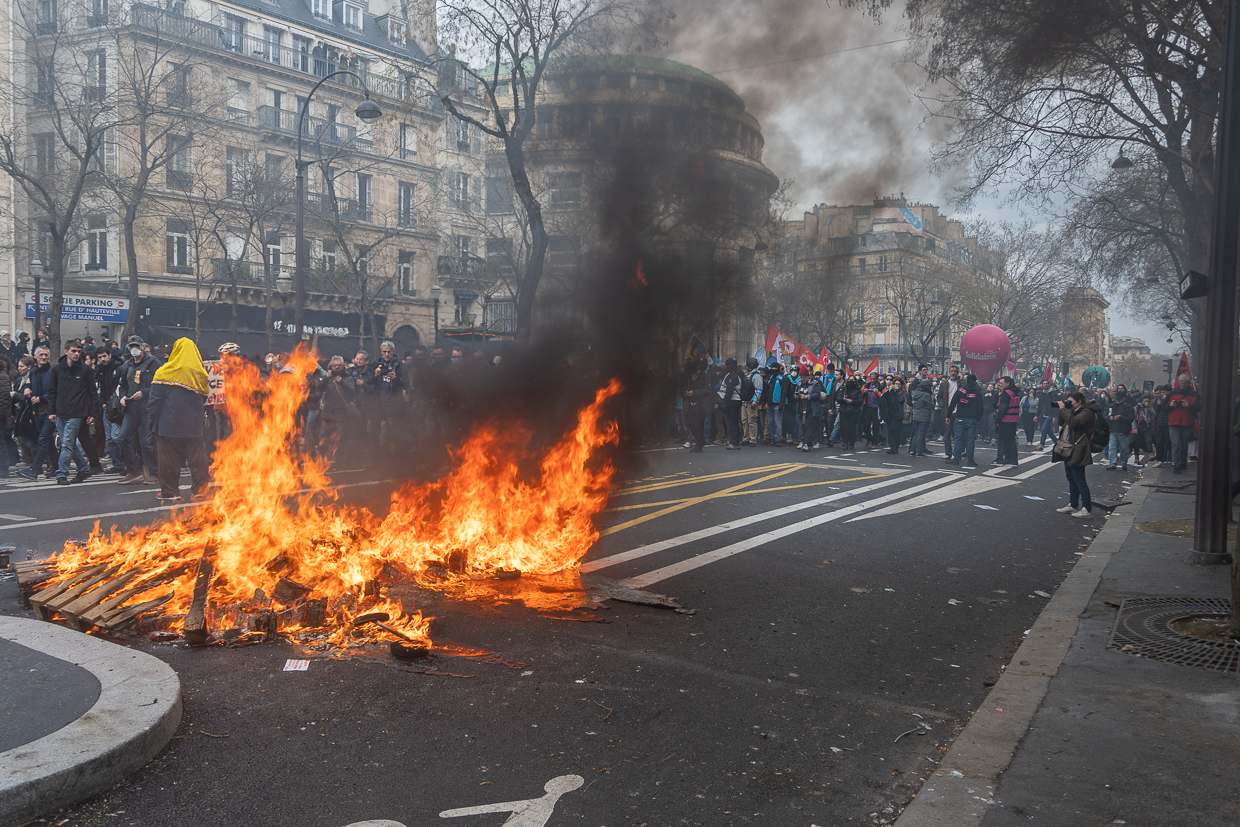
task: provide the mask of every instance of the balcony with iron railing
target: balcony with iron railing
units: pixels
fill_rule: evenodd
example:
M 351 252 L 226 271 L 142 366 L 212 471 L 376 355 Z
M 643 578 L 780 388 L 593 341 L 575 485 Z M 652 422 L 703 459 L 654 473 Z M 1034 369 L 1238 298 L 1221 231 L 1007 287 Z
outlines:
M 412 78 L 392 78 L 370 73 L 356 56 L 348 59 L 330 54 L 317 55 L 310 51 L 308 41 L 296 48 L 261 37 L 247 35 L 173 12 L 142 4 L 135 4 L 131 10 L 131 22 L 136 28 L 162 35 L 184 43 L 226 52 L 320 79 L 340 69 L 355 72 L 372 95 L 441 112 L 443 106 L 431 89 L 417 86 Z M 328 84 L 360 90 L 358 80 L 348 75 L 340 75 L 329 80 Z
M 314 193 L 306 193 L 306 208 L 307 212 L 328 221 L 332 221 L 338 219 L 344 221 L 371 221 L 373 209 L 370 204 L 360 204 L 356 199 L 336 197 Z
M 304 120 L 304 137 L 311 142 L 319 142 L 346 147 L 365 149 L 371 148 L 370 139 L 358 139 L 356 127 L 320 118 L 308 116 Z M 299 113 L 292 110 L 279 109 L 269 106 L 260 106 L 255 113 L 258 124 L 263 127 L 284 134 L 296 136 L 299 118 Z
M 295 277 L 295 269 L 292 265 L 280 264 L 265 265 L 263 261 L 250 261 L 226 259 L 212 259 L 214 281 L 219 284 L 231 284 L 235 281 L 238 286 L 253 287 L 263 287 L 267 284 L 265 274 L 269 266 L 271 277 L 271 286 L 274 291 L 280 279 L 286 278 L 291 285 Z M 365 292 L 348 272 L 337 268 L 307 267 L 304 272 L 307 290 L 316 293 L 353 296 L 361 296 L 365 294 L 367 298 L 391 297 L 393 291 L 391 281 L 368 279 Z

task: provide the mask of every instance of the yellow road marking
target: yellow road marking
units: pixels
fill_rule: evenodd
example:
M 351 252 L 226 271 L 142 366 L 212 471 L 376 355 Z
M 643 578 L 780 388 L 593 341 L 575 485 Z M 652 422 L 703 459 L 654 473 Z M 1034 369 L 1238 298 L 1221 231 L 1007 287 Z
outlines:
M 797 470 L 799 466 L 794 465 L 757 479 L 747 481 L 721 491 L 687 499 L 681 502 L 660 510 L 608 528 L 600 532 L 601 536 L 607 536 L 668 514 L 681 510 L 690 506 L 732 493 L 748 486 L 758 484 L 779 477 Z
M 879 473 L 869 476 L 865 476 L 767 488 L 741 490 L 726 494 L 720 493 L 715 497 L 749 495 L 810 487 L 876 479 L 892 475 Z M 602 513 L 616 512 L 674 505 L 686 502 L 685 498 L 674 500 L 618 506 L 604 509 Z M 755 479 L 754 484 L 761 481 Z
M 776 469 L 790 468 L 800 468 L 799 464 L 782 463 L 773 465 L 738 470 L 702 476 L 627 488 L 614 492 L 613 496 L 626 495 L 664 489 L 692 484 L 755 474 Z

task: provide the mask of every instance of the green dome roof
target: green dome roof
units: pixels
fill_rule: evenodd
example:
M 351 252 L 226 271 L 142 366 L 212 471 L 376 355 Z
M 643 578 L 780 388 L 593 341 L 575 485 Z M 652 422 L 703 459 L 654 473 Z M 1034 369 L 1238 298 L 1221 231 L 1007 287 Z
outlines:
M 546 72 L 552 74 L 588 70 L 602 71 L 624 69 L 679 76 L 689 80 L 707 84 L 725 90 L 734 95 L 735 91 L 717 78 L 697 68 L 669 59 L 643 55 L 583 55 L 555 58 L 549 61 Z M 500 77 L 507 77 L 510 73 L 509 64 L 500 64 Z M 494 70 L 492 65 L 479 71 L 481 77 L 489 78 Z

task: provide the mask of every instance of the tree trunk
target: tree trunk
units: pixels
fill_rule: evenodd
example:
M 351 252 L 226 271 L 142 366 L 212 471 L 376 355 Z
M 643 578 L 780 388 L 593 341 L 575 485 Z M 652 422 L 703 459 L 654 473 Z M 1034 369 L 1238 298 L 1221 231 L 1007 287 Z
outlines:
M 260 220 L 257 224 L 260 254 L 262 262 L 264 277 L 265 321 L 265 332 L 268 352 L 274 352 L 273 314 L 272 297 L 272 281 L 265 241 L 266 237 L 264 223 Z
M 140 295 L 139 276 L 134 229 L 137 209 L 135 203 L 126 206 L 123 212 L 122 226 L 125 245 L 126 266 L 129 279 L 128 290 L 129 311 L 122 334 L 118 339 L 122 342 L 135 333 L 139 309 Z
M 45 321 L 48 332 L 49 345 L 53 362 L 58 359 L 62 349 L 61 332 L 61 320 L 64 297 L 64 283 L 66 270 L 67 254 L 65 243 L 65 235 L 53 224 L 51 228 L 52 277 L 52 295 L 49 301 L 47 317 Z
M 537 290 L 544 271 L 548 240 L 540 205 L 534 194 L 526 169 L 523 147 L 524 132 L 505 141 L 506 155 L 513 180 L 514 188 L 526 212 L 530 231 L 530 253 L 524 273 L 517 286 L 516 305 L 516 326 L 515 337 L 518 342 L 528 342 L 533 336 L 533 311 Z

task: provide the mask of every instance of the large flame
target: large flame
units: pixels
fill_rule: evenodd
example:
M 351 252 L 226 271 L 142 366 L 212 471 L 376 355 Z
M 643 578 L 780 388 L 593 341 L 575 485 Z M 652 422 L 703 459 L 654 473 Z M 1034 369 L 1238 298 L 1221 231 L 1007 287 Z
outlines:
M 198 563 L 206 554 L 215 568 L 209 591 L 215 628 L 226 628 L 251 611 L 283 610 L 282 628 L 297 628 L 305 600 L 326 600 L 325 629 L 338 644 L 356 615 L 381 610 L 391 615 L 390 624 L 416 640 L 429 642 L 425 618 L 382 595 L 377 581 L 411 577 L 420 584 L 466 596 L 485 594 L 488 580 L 572 571 L 599 536 L 592 518 L 605 507 L 615 468 L 598 451 L 618 441 L 617 425 L 602 418 L 603 403 L 621 390 L 617 380 L 597 392 L 593 403 L 579 412 L 575 429 L 545 452 L 536 479 L 523 479 L 518 465 L 531 458 L 530 431 L 517 427 L 479 426 L 452 456 L 452 471 L 432 484 L 406 484 L 392 495 L 389 514 L 381 520 L 367 510 L 339 505 L 323 461 L 298 453 L 298 410 L 308 391 L 302 378 L 315 367 L 313 354 L 299 350 L 290 361 L 292 371 L 264 378 L 248 362 L 228 361 L 226 409 L 234 430 L 217 448 L 212 466 L 213 490 L 200 507 L 175 510 L 165 522 L 124 532 L 94 530 L 85 544 L 68 544 L 56 558 L 57 581 L 99 562 L 118 567 L 117 576 L 133 571 L 131 585 L 148 586 L 125 601 L 130 606 L 171 591 L 174 597 L 161 608 L 172 614 L 189 610 Z

